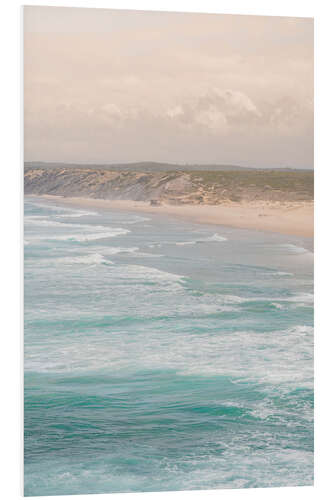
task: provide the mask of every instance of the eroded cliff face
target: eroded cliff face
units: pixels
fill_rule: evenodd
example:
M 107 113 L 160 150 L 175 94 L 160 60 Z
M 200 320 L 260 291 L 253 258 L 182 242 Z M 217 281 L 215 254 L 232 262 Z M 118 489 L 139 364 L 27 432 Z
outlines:
M 243 172 L 234 171 L 226 172 L 183 172 L 179 171 L 157 172 L 118 171 L 87 168 L 26 168 L 24 178 L 25 194 L 31 194 L 42 195 L 46 194 L 70 197 L 86 197 L 102 199 L 117 199 L 141 201 L 148 201 L 155 200 L 172 204 L 218 204 L 228 200 L 237 202 L 260 200 L 282 201 L 313 200 L 313 172 L 288 172 L 260 171 L 256 170 Z
M 127 199 L 139 201 L 146 201 L 151 199 L 166 200 L 177 203 L 194 189 L 189 174 L 183 173 L 160 172 L 156 173 L 124 172 L 87 169 L 54 169 L 50 170 L 40 169 L 31 169 L 25 172 L 25 194 L 50 194 L 77 197 L 76 196 L 104 199 Z

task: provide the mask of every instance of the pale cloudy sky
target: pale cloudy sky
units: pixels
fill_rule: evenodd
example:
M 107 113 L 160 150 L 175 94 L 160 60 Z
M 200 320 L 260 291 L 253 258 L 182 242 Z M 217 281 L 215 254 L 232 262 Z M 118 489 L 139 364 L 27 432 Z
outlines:
M 187 163 L 222 163 L 266 167 L 286 166 L 312 168 L 313 164 L 313 19 L 205 14 L 174 13 L 45 7 L 24 7 L 24 90 L 25 112 L 25 160 L 101 163 L 141 161 L 148 160 Z

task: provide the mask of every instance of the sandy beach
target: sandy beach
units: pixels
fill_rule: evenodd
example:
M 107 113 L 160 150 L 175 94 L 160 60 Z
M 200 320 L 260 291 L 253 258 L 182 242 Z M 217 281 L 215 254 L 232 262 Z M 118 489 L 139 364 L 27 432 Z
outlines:
M 237 228 L 258 230 L 298 236 L 313 237 L 314 233 L 314 202 L 266 202 L 262 201 L 242 203 L 231 202 L 218 205 L 173 205 L 163 204 L 159 206 L 152 206 L 147 202 L 128 200 L 109 200 L 78 197 L 67 197 L 48 195 L 41 196 L 47 199 L 58 199 L 62 203 L 75 206 L 97 208 L 114 208 L 118 210 L 165 214 L 183 218 L 200 223 L 229 226 Z

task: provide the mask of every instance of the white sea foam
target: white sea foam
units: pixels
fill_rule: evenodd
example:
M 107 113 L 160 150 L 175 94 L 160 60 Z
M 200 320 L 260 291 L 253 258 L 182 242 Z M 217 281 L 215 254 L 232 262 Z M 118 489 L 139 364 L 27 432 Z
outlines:
M 123 228 L 107 228 L 103 226 L 89 226 L 89 229 L 98 230 L 102 232 L 94 233 L 83 233 L 81 232 L 76 234 L 58 235 L 53 234 L 48 236 L 32 236 L 31 239 L 40 241 L 41 240 L 71 241 L 84 242 L 115 237 L 127 234 L 131 231 Z
M 106 282 L 111 282 L 113 287 L 119 287 L 119 292 L 123 297 L 125 304 L 129 303 L 130 299 L 125 300 L 128 294 L 135 296 L 138 295 L 147 294 L 146 298 L 151 294 L 155 295 L 152 300 L 156 301 L 157 297 L 164 296 L 166 294 L 176 294 L 180 292 L 184 295 L 184 289 L 183 282 L 184 276 L 179 275 L 160 270 L 154 267 L 134 264 L 128 264 L 120 265 L 118 262 L 117 265 L 109 266 L 107 270 Z M 140 301 L 134 299 L 133 306 L 135 310 Z
M 299 294 L 289 297 L 285 298 L 283 297 L 278 300 L 289 302 L 296 303 L 303 305 L 304 304 L 309 305 L 313 304 L 314 298 L 314 297 L 313 293 L 302 293 L 304 294 Z
M 144 281 L 149 281 L 150 280 L 160 284 L 168 282 L 181 282 L 185 277 L 181 275 L 175 274 L 160 270 L 156 268 L 146 266 L 136 265 L 121 266 L 117 269 L 121 276 L 125 278 L 136 279 L 140 279 Z
M 58 215 L 54 214 L 54 217 L 61 218 L 65 217 L 66 218 L 78 217 L 87 216 L 95 216 L 99 214 L 94 211 L 90 211 L 60 206 L 52 204 L 31 202 L 36 207 L 45 209 L 50 210 L 54 212 L 62 212 Z M 49 217 L 47 216 L 35 216 L 38 217 Z
M 139 250 L 138 247 L 103 247 L 99 250 L 104 253 L 102 254 L 109 255 L 114 255 L 124 253 L 133 253 Z
M 108 260 L 105 259 L 104 256 L 98 253 L 92 253 L 90 254 L 73 257 L 66 257 L 54 259 L 52 260 L 55 262 L 66 264 L 79 264 L 96 265 L 104 263 L 108 264 L 112 264 L 112 262 Z
M 58 236 L 54 236 L 51 238 L 46 237 L 45 239 L 52 239 L 64 241 L 73 241 L 84 242 L 109 238 L 115 237 L 129 233 L 130 231 L 120 228 L 113 228 L 115 229 L 104 232 L 87 234 L 75 234 Z
M 216 233 L 211 236 L 194 240 L 186 241 L 182 242 L 178 242 L 174 243 L 178 246 L 191 245 L 192 245 L 200 243 L 211 242 L 220 242 L 227 241 L 228 239 Z
M 282 244 L 281 243 L 280 248 L 284 249 L 293 254 L 298 254 L 311 253 L 313 252 L 311 252 L 305 248 L 292 244 Z
M 246 298 L 233 295 L 223 295 L 223 299 L 225 303 L 232 304 L 240 304 L 245 302 L 249 299 Z
M 192 245 L 196 244 L 196 241 L 186 241 L 184 242 L 176 242 L 175 244 L 178 246 Z
M 33 225 L 48 227 L 56 227 L 65 229 L 70 228 L 74 228 L 80 230 L 78 231 L 85 230 L 92 230 L 103 231 L 111 229 L 107 226 L 88 224 L 73 223 L 61 222 L 50 219 L 48 216 L 25 216 L 25 220 L 28 224 Z M 126 231 L 130 232 L 129 230 Z
M 136 224 L 142 222 L 146 222 L 151 220 L 150 218 L 139 216 L 131 216 L 131 219 L 129 220 L 122 220 L 121 223 L 124 224 Z
M 285 308 L 286 307 L 281 304 L 277 302 L 273 302 L 270 304 L 276 308 L 276 309 L 280 309 L 281 310 Z
M 32 236 L 32 239 L 37 240 L 48 240 L 71 241 L 76 241 L 81 242 L 90 241 L 113 237 L 124 235 L 131 232 L 129 229 L 121 228 L 114 228 L 106 226 L 89 224 L 69 223 L 52 220 L 47 216 L 27 216 L 24 221 L 31 225 L 35 225 L 43 227 L 53 227 L 65 230 L 69 228 L 77 230 L 77 234 L 56 234 Z
M 148 247 L 151 248 L 159 248 L 163 245 L 160 243 L 151 243 L 153 244 L 149 244 Z
M 220 235 L 216 233 L 210 237 L 206 238 L 207 239 L 199 240 L 200 241 L 214 241 L 218 242 L 223 241 L 227 241 L 227 238 Z
M 78 227 L 79 229 L 80 225 L 79 224 L 63 223 L 64 222 L 55 221 L 51 219 L 47 216 L 43 216 L 39 217 L 35 216 L 26 216 L 25 219 L 25 223 L 32 225 L 44 227 L 64 227 L 62 228 L 71 227 Z M 83 227 L 85 226 L 80 226 Z
M 291 327 L 285 331 L 289 336 L 289 334 L 294 335 L 305 336 L 312 335 L 314 330 L 312 326 L 306 325 L 297 325 L 292 327 Z
M 25 215 L 24 218 L 25 221 L 30 221 L 28 222 L 35 220 L 49 219 L 51 217 L 48 215 Z
M 145 252 L 141 252 L 140 251 L 136 252 L 133 252 L 131 255 L 134 257 L 151 258 L 160 258 L 165 256 L 162 254 L 153 254 Z
M 269 272 L 265 272 L 262 274 L 273 276 L 294 276 L 294 274 L 289 272 L 279 271 L 267 271 Z
M 163 255 L 161 254 L 154 254 L 145 252 L 141 252 L 138 247 L 100 247 L 100 249 L 99 249 L 103 254 L 108 255 L 127 254 L 127 256 L 136 257 L 150 258 L 163 257 Z
M 265 296 L 243 297 L 235 295 L 219 295 L 219 297 L 223 302 L 225 304 L 243 304 L 257 302 L 268 302 L 275 307 L 279 309 L 285 308 L 285 303 L 292 303 L 296 306 L 311 306 L 313 303 L 313 294 L 309 293 L 304 293 L 291 296 L 283 297 L 285 296 L 271 297 Z
M 135 369 L 176 369 L 180 374 L 189 375 L 197 374 L 203 376 L 222 375 L 236 378 L 235 382 L 251 381 L 262 384 L 279 384 L 279 391 L 299 386 L 312 388 L 313 382 L 312 364 L 313 338 L 313 327 L 306 325 L 296 325 L 284 330 L 258 332 L 254 330 L 224 331 L 222 324 L 220 331 L 212 335 L 209 331 L 194 335 L 189 335 L 180 331 L 175 335 L 167 329 L 147 329 L 147 325 L 136 325 L 135 334 L 112 335 L 112 330 L 101 339 L 87 338 L 83 344 L 79 335 L 67 341 L 65 349 L 63 344 L 53 344 L 35 354 L 27 352 L 26 361 L 26 369 L 44 371 L 66 371 L 70 369 L 74 371 L 101 369 L 131 370 L 135 359 Z M 126 270 L 134 277 L 142 272 L 155 277 L 160 276 L 155 270 L 140 270 L 132 268 Z M 170 276 L 167 272 L 163 279 L 170 281 Z M 173 275 L 171 280 L 178 280 L 181 278 Z M 110 266 L 109 270 L 114 271 L 114 267 Z
M 74 212 L 75 214 L 75 210 L 70 209 L 70 208 L 58 206 L 59 205 L 52 204 L 32 202 L 32 203 L 35 207 L 42 208 L 57 212 Z
M 97 216 L 98 214 L 97 212 L 85 211 L 75 211 L 75 212 L 58 215 L 57 215 L 54 217 L 61 218 L 77 218 L 85 216 Z

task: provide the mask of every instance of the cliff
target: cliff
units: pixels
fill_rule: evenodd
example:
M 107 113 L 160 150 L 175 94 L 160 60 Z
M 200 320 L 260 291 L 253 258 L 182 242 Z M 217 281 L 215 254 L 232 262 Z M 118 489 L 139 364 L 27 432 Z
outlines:
M 313 171 L 259 170 L 255 169 L 210 171 L 152 171 L 115 170 L 83 166 L 73 167 L 43 167 L 30 165 L 25 169 L 24 182 L 25 194 L 31 194 L 42 195 L 46 194 L 59 195 L 67 197 L 82 197 L 104 199 L 117 199 L 141 201 L 155 200 L 171 204 L 219 204 L 229 200 L 234 201 L 252 201 L 256 200 L 275 201 L 304 201 L 313 199 Z

